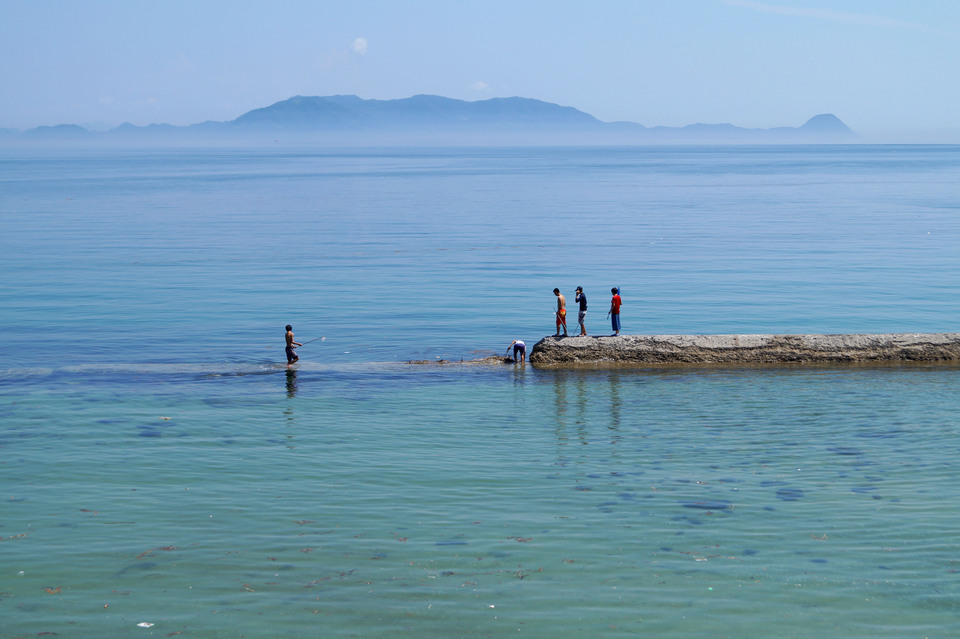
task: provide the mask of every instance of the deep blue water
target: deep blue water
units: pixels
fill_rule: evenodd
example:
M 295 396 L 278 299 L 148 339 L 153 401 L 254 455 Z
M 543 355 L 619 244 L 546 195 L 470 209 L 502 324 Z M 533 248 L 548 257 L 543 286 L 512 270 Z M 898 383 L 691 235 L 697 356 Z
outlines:
M 37 636 L 361 636 L 954 637 L 960 632 L 958 438 L 960 370 L 954 367 L 632 371 L 546 371 L 528 367 L 410 366 L 407 359 L 470 359 L 553 333 L 554 286 L 571 298 L 580 284 L 589 296 L 588 331 L 605 335 L 610 286 L 622 287 L 624 333 L 954 332 L 960 330 L 960 147 L 943 146 L 625 148 L 0 150 L 0 637 Z M 289 322 L 304 345 L 296 370 L 283 366 L 282 335 Z

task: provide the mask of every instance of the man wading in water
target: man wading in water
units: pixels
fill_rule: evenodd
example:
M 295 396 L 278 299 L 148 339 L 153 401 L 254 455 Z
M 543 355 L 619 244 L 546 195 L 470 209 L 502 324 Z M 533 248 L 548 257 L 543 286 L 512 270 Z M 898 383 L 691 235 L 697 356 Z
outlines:
M 285 336 L 286 346 L 285 350 L 289 366 L 294 363 L 299 359 L 294 350 L 297 347 L 303 345 L 301 343 L 294 341 L 294 335 L 291 325 L 286 325 L 286 332 Z

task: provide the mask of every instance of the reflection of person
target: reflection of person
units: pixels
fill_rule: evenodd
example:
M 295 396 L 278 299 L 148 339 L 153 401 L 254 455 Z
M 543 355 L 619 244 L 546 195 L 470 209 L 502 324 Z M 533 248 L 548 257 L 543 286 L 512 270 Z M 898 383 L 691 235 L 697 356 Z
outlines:
M 297 369 L 293 367 L 289 367 L 286 371 L 286 385 L 287 395 L 290 399 L 296 396 L 297 388 Z
M 556 325 L 556 336 L 560 336 L 560 327 L 563 326 L 563 335 L 567 336 L 566 314 L 565 303 L 565 297 L 561 294 L 559 289 L 555 288 L 553 291 L 557 298 Z
M 513 351 L 513 358 L 514 362 L 525 362 L 525 343 L 520 340 L 514 340 L 508 347 L 507 351 L 508 357 L 512 347 Z
M 578 322 L 580 329 L 580 336 L 586 336 L 587 334 L 585 327 L 585 317 L 587 309 L 587 299 L 581 286 L 577 286 L 576 292 L 575 301 L 579 303 Z
M 614 336 L 618 336 L 621 328 L 620 319 L 620 309 L 622 301 L 620 297 L 618 287 L 611 288 L 612 298 L 609 314 L 611 319 L 613 334 Z
M 285 350 L 288 362 L 288 365 L 295 363 L 299 358 L 294 351 L 295 348 L 303 344 L 294 341 L 294 335 L 291 325 L 286 325 L 286 331 L 285 338 L 286 346 Z

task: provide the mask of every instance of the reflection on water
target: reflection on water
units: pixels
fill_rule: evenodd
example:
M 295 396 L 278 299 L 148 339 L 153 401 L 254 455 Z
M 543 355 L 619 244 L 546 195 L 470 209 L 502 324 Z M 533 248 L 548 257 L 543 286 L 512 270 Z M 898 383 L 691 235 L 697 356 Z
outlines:
M 528 365 L 526 364 L 515 363 L 513 369 L 513 374 L 512 379 L 515 387 L 521 387 L 525 385 L 528 379 Z
M 286 389 L 288 398 L 295 398 L 297 391 L 297 369 L 289 366 L 286 372 Z
M 558 370 L 541 372 L 552 386 L 556 425 L 555 430 L 558 443 L 562 446 L 570 443 L 570 438 L 574 436 L 581 445 L 588 445 L 593 441 L 598 428 L 608 429 L 612 453 L 616 454 L 616 447 L 622 440 L 621 432 L 623 401 L 621 397 L 622 373 L 616 371 Z
M 293 428 L 295 424 L 295 419 L 294 402 L 291 401 L 286 403 L 282 411 L 286 420 L 286 425 L 289 430 L 286 436 L 288 448 L 294 448 L 293 440 L 294 436 Z M 295 367 L 288 367 L 285 374 L 286 397 L 290 400 L 296 399 L 298 387 L 297 376 L 298 372 Z
M 610 425 L 611 429 L 615 430 L 619 429 L 621 422 L 621 416 L 622 402 L 620 394 L 621 388 L 621 378 L 619 374 L 615 372 L 608 375 L 609 400 L 610 412 Z

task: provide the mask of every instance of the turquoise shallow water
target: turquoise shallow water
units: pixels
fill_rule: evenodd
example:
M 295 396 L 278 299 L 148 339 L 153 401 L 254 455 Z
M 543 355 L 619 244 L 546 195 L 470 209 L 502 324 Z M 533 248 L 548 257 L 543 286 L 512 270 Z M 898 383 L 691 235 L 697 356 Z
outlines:
M 469 358 L 552 332 L 552 287 L 585 286 L 599 333 L 611 280 L 624 288 L 624 328 L 627 333 L 956 331 L 958 259 L 956 147 L 814 147 L 723 149 L 519 149 L 326 152 L 248 150 L 0 152 L 0 347 L 0 636 L 359 636 L 954 637 L 960 629 L 957 401 L 960 369 L 952 367 L 547 372 L 529 367 L 409 366 L 405 359 Z M 280 365 L 285 322 L 306 342 L 296 371 Z

